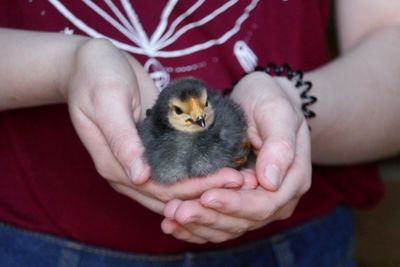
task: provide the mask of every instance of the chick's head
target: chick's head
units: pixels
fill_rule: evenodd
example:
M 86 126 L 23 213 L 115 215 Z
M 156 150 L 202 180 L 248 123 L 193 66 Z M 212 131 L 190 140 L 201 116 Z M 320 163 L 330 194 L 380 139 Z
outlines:
M 194 91 L 189 89 L 185 92 L 186 96 L 182 98 L 178 97 L 170 99 L 169 104 L 168 103 L 169 108 L 168 119 L 171 126 L 177 130 L 187 132 L 197 132 L 202 131 L 208 128 L 212 123 L 214 119 L 214 112 L 207 98 L 207 92 L 205 89 L 201 91 L 200 95 L 193 94 Z
M 207 89 L 203 82 L 193 78 L 186 78 L 182 79 L 179 79 L 171 83 L 161 94 L 164 94 L 167 99 L 166 103 L 168 107 L 167 118 L 170 126 L 176 130 L 185 132 L 194 133 L 206 130 L 214 121 L 214 111 L 211 103 L 208 98 L 208 94 Z

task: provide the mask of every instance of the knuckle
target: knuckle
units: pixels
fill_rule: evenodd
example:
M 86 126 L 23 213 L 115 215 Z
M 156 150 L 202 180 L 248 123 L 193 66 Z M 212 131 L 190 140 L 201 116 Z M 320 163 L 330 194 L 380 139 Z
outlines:
M 191 241 L 192 235 L 188 233 L 188 232 L 184 230 L 180 227 L 175 227 L 177 228 L 173 229 L 172 234 L 175 238 L 189 242 Z
M 112 152 L 116 158 L 123 166 L 127 167 L 131 164 L 133 160 L 139 156 L 141 154 L 140 147 L 136 142 L 132 142 L 131 136 L 126 133 L 124 133 L 119 135 L 115 136 L 109 138 L 109 145 Z
M 235 235 L 240 235 L 247 231 L 250 227 L 248 224 L 244 224 L 240 226 L 234 227 L 230 232 Z
M 113 177 L 116 175 L 113 175 L 111 166 L 105 162 L 100 162 L 96 161 L 94 164 L 96 170 L 99 175 L 107 180 L 113 180 Z
M 112 42 L 105 38 L 94 38 L 96 39 L 91 39 L 85 43 L 86 44 L 82 47 L 89 49 L 90 50 L 96 48 L 98 49 L 103 48 L 107 48 L 111 46 L 113 46 Z
M 270 203 L 272 204 L 266 205 L 264 206 L 261 212 L 254 213 L 254 215 L 253 216 L 256 221 L 264 221 L 268 219 L 272 214 L 274 214 L 277 209 L 277 208 L 276 204 Z
M 303 177 L 303 181 L 297 193 L 296 197 L 300 197 L 304 195 L 307 191 L 308 192 L 311 187 L 312 183 L 312 176 L 311 171 L 305 171 L 302 177 Z
M 311 177 L 310 179 L 306 179 L 306 181 L 305 181 L 300 189 L 300 196 L 304 195 L 307 191 L 308 192 L 311 187 Z
M 135 123 L 139 122 L 141 117 L 142 111 L 142 110 L 141 106 L 136 103 L 137 102 L 133 102 L 133 116 Z
M 281 96 L 271 96 L 266 99 L 265 99 L 256 106 L 256 111 L 261 113 L 262 114 L 278 114 L 284 112 L 295 112 L 292 106 L 289 101 Z
M 224 232 L 222 234 L 222 232 L 215 235 L 210 236 L 208 239 L 209 242 L 214 243 L 221 243 L 229 240 L 232 239 L 232 235 Z
M 106 51 L 115 50 L 116 48 L 112 43 L 112 42 L 107 39 L 103 38 L 93 38 L 95 39 L 90 39 L 82 44 L 78 50 L 78 54 L 79 58 L 83 58 L 84 60 L 87 56 L 91 56 L 93 55 L 93 51 Z
M 114 102 L 118 102 L 129 107 L 133 105 L 132 93 L 130 87 L 127 86 L 127 83 L 112 77 L 103 77 L 102 80 L 94 84 L 89 88 L 88 93 L 88 100 L 91 105 L 95 108 L 100 110 L 104 107 L 104 112 L 107 112 L 107 108 Z
M 271 145 L 271 149 L 276 156 L 280 158 L 282 160 L 291 162 L 294 160 L 295 154 L 295 147 L 294 143 L 285 138 L 281 138 L 279 139 L 274 141 Z
M 261 213 L 257 213 L 253 214 L 252 218 L 257 221 L 262 221 L 266 220 L 269 216 L 269 212 L 268 211 L 264 211 Z
M 109 184 L 113 189 L 119 193 L 122 193 L 123 191 L 122 187 L 120 187 L 122 186 L 114 182 L 109 182 Z
M 283 220 L 287 219 L 292 216 L 294 212 L 298 202 L 300 198 L 298 198 L 290 201 L 281 209 L 277 215 L 277 220 Z
M 119 163 L 113 158 L 111 154 L 104 153 L 98 153 L 97 155 L 93 155 L 92 157 L 94 164 L 95 169 L 99 175 L 105 179 L 109 182 L 113 182 L 124 183 L 127 181 L 127 175 L 121 167 Z
M 151 195 L 158 199 L 159 200 L 163 202 L 167 202 L 173 199 L 174 199 L 174 197 L 170 191 L 169 193 L 169 190 L 165 188 L 163 188 L 156 186 L 158 187 L 154 187 L 151 191 Z
M 279 215 L 278 220 L 285 220 L 289 218 L 293 215 L 294 211 L 294 208 L 289 208 L 291 209 L 286 210 L 280 214 L 280 217 Z

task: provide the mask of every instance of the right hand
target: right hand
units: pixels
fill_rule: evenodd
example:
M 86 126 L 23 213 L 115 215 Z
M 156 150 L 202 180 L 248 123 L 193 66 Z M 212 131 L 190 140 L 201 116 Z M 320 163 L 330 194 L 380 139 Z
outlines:
M 157 90 L 150 79 L 135 60 L 128 55 L 118 49 L 107 40 L 92 39 L 85 42 L 77 48 L 69 77 L 63 92 L 67 100 L 71 118 L 74 126 L 81 140 L 91 156 L 100 175 L 109 180 L 123 184 L 144 183 L 149 177 L 149 168 L 142 160 L 143 148 L 135 126 L 142 114 L 141 100 L 149 102 L 157 97 Z M 140 86 L 147 91 L 141 95 L 139 91 Z M 140 74 L 142 79 L 137 79 Z

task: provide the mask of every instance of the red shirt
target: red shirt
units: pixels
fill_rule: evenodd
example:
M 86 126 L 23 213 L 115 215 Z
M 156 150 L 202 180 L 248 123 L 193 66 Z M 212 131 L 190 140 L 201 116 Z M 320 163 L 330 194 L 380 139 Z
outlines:
M 250 232 L 236 240 L 216 245 L 196 245 L 183 242 L 162 233 L 160 227 L 161 217 L 142 207 L 134 201 L 116 192 L 97 174 L 92 161 L 76 134 L 70 121 L 66 105 L 47 106 L 0 112 L 0 220 L 31 230 L 46 232 L 89 243 L 122 250 L 139 252 L 170 253 L 186 250 L 199 250 L 232 245 L 256 239 L 328 212 L 339 203 L 346 203 L 358 207 L 368 206 L 377 202 L 384 192 L 375 167 L 371 165 L 339 167 L 314 167 L 313 186 L 301 200 L 292 217 L 287 220 L 273 223 L 259 230 Z M 80 1 L 71 0 L 53 1 L 9 1 L 0 11 L 0 26 L 16 28 L 102 36 L 118 41 L 117 45 L 132 52 L 158 80 L 161 87 L 171 79 L 181 76 L 195 76 L 204 80 L 212 87 L 222 89 L 230 87 L 231 81 L 239 79 L 244 71 L 255 62 L 262 65 L 268 62 L 289 63 L 296 69 L 310 70 L 328 61 L 329 55 L 326 46 L 326 31 L 330 4 L 328 0 L 275 0 L 207 1 L 192 12 L 190 8 L 200 1 L 181 1 L 175 6 L 168 6 L 173 2 L 161 1 L 132 1 L 131 5 L 123 6 L 119 0 L 111 7 L 101 0 L 91 7 Z M 164 34 L 157 38 L 157 31 Z M 151 43 L 152 35 L 155 41 Z

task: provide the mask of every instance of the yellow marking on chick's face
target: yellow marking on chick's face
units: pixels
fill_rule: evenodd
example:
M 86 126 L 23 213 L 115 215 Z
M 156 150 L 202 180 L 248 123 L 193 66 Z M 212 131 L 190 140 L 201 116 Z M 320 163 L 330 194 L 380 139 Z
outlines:
M 190 97 L 187 102 L 188 108 L 188 113 L 192 119 L 196 120 L 198 118 L 203 117 L 204 113 L 204 109 L 205 105 L 203 103 L 202 104 L 200 99 L 192 97 Z

